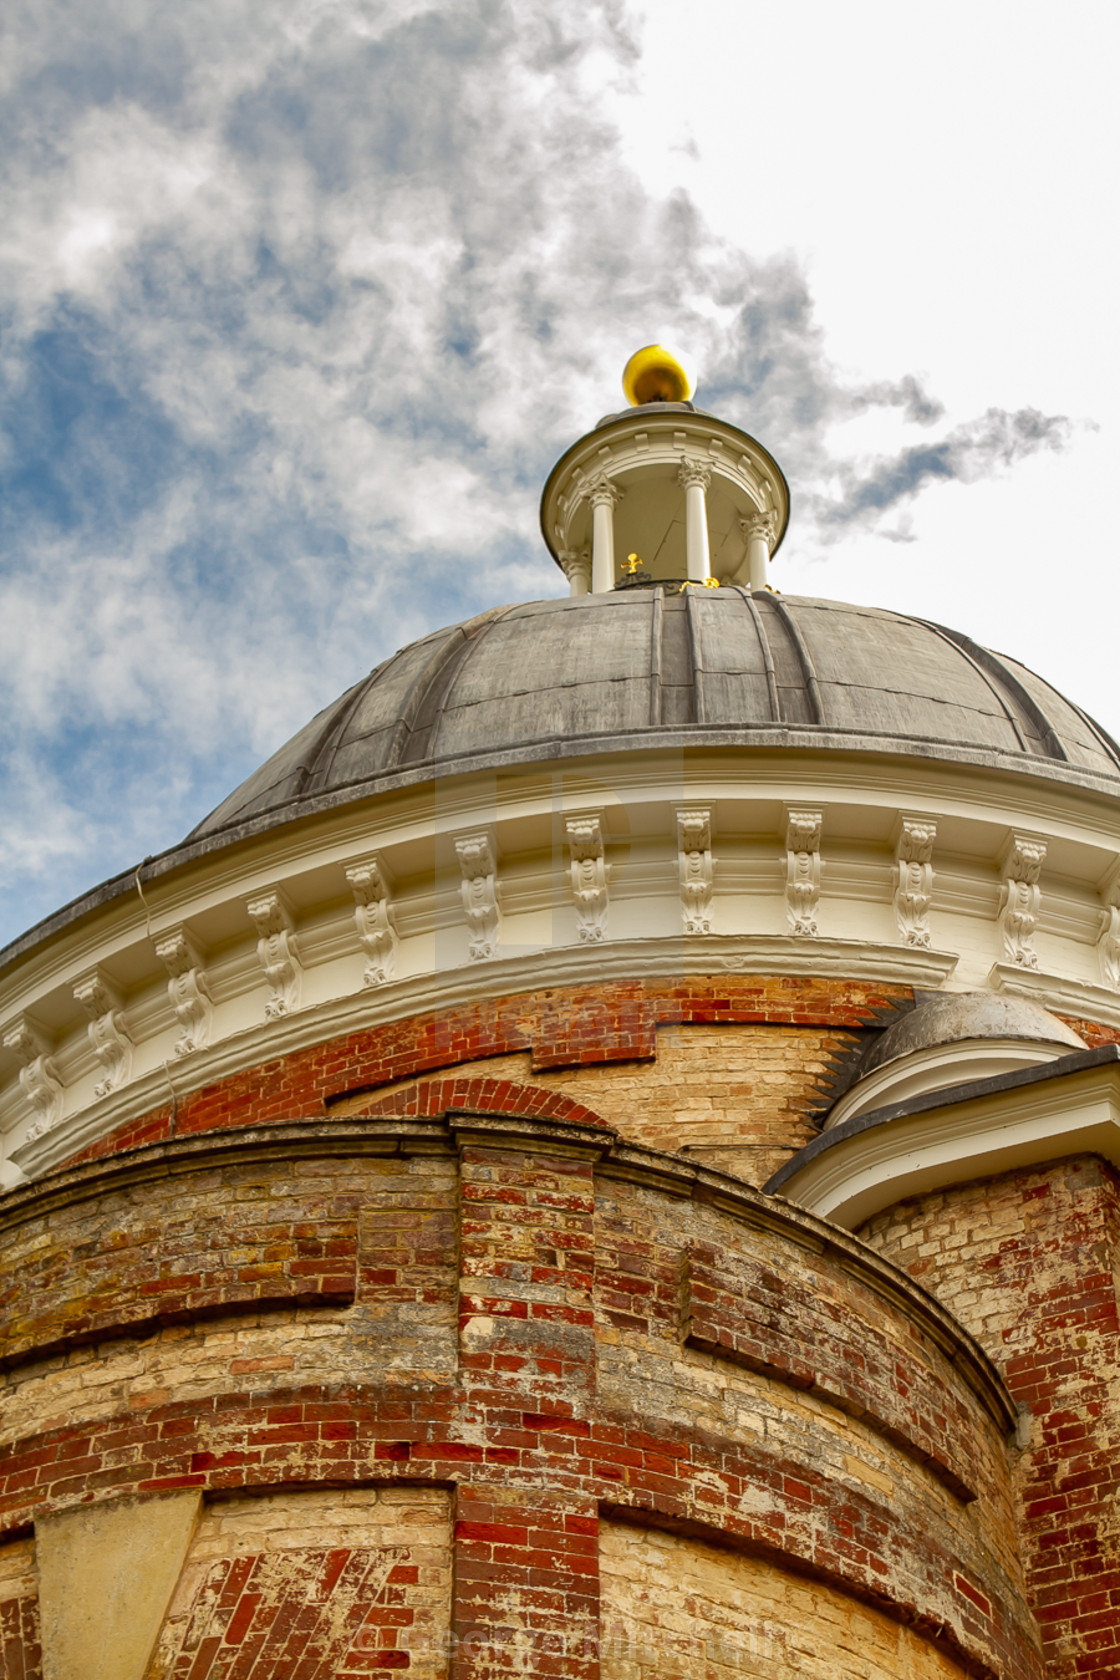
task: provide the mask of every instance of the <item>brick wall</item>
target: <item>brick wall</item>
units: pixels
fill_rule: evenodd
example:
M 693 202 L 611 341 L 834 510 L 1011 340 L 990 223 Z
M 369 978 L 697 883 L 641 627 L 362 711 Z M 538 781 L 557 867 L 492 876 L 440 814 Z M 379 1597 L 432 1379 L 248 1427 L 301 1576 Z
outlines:
M 328 1214 L 357 1229 L 353 1305 L 287 1302 L 216 1321 L 208 1300 L 186 1324 L 123 1324 L 116 1340 L 61 1349 L 54 1338 L 7 1370 L 0 1391 L 0 1527 L 18 1546 L 40 1516 L 86 1500 L 196 1487 L 207 1501 L 202 1536 L 256 1501 L 414 1494 L 452 1501 L 454 1586 L 445 1612 L 455 1680 L 531 1671 L 596 1680 L 599 1664 L 599 1524 L 604 1512 L 767 1561 L 879 1616 L 974 1675 L 1040 1676 L 1009 1533 L 1008 1399 L 984 1359 L 922 1290 L 849 1237 L 717 1174 L 624 1143 L 599 1122 L 455 1113 L 324 1120 L 189 1137 L 80 1166 L 8 1196 L 1 1210 L 10 1240 L 83 1219 L 82 1275 L 99 1279 L 98 1300 L 130 1302 L 159 1245 L 133 1240 L 198 1199 L 211 1263 L 226 1252 L 230 1287 L 237 1288 L 246 1185 L 263 1191 L 248 1206 L 275 1209 L 320 1242 Z M 330 1629 L 380 1614 L 376 1665 L 424 1671 L 402 1640 L 412 1577 L 380 1572 L 381 1540 L 331 1544 L 348 1526 L 338 1511 L 319 1528 L 284 1518 L 285 1537 L 197 1553 L 164 1636 L 169 1674 L 233 1678 L 252 1637 L 275 1662 L 295 1662 L 293 1639 L 306 1632 L 306 1680 L 347 1673 Z M 789 1329 L 767 1304 L 764 1279 L 786 1276 L 813 1306 L 816 1368 L 789 1370 Z M 686 1346 L 685 1254 L 692 1253 L 716 1280 L 704 1346 Z M 737 1296 L 762 1353 L 752 1366 L 720 1338 Z M 859 1365 L 853 1322 L 891 1340 L 893 1369 Z M 21 1307 L 17 1268 L 8 1310 L 52 1339 L 56 1327 Z M 39 1241 L 26 1246 L 28 1297 L 40 1298 Z M 217 1231 L 226 1209 L 228 1248 Z
M 712 1165 L 730 1168 L 760 1183 L 813 1134 L 807 1116 L 831 1057 L 848 1052 L 864 1030 L 913 997 L 909 989 L 835 979 L 733 976 L 575 986 L 498 998 L 390 1023 L 258 1066 L 186 1096 L 176 1106 L 139 1117 L 76 1155 L 75 1160 L 93 1159 L 168 1137 L 366 1108 L 373 1093 L 430 1073 L 507 1057 L 504 1076 L 566 1094 L 652 1147 L 675 1149 L 692 1143 Z
M 862 1234 L 878 1251 L 896 1260 L 936 1293 L 974 1333 L 1003 1370 L 1012 1393 L 1032 1414 L 1031 1444 L 1021 1457 L 1017 1479 L 1018 1515 L 1030 1594 L 1044 1639 L 1048 1675 L 1059 1679 L 1120 1677 L 1120 1376 L 1116 1282 L 1120 1229 L 1120 1195 L 1115 1171 L 1096 1157 L 1084 1157 L 942 1191 L 898 1205 L 872 1220 Z
M 350 1680 L 376 1672 L 404 1669 L 418 1680 L 436 1680 L 447 1672 L 451 1579 L 450 1495 L 445 1489 L 392 1487 L 296 1493 L 221 1501 L 205 1509 L 163 1628 L 153 1667 L 160 1680 L 244 1680 L 265 1675 Z
M 4 1680 L 41 1680 L 39 1613 L 33 1542 L 28 1539 L 16 1539 L 0 1545 L 0 1673 Z
M 966 1671 L 950 1656 L 904 1626 L 820 1583 L 793 1576 L 763 1559 L 742 1555 L 666 1532 L 607 1522 L 599 1528 L 602 1590 L 602 1680 L 739 1680 L 746 1676 L 798 1675 L 798 1680 L 957 1680 Z

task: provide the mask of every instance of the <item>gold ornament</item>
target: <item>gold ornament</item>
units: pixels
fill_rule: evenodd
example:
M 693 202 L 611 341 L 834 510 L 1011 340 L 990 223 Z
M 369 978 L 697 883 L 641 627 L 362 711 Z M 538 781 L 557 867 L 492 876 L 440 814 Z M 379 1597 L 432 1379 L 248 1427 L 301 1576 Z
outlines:
M 639 406 L 653 402 L 681 402 L 689 400 L 692 386 L 688 375 L 678 359 L 661 345 L 655 344 L 641 348 L 631 356 L 623 372 L 623 390 L 631 406 Z

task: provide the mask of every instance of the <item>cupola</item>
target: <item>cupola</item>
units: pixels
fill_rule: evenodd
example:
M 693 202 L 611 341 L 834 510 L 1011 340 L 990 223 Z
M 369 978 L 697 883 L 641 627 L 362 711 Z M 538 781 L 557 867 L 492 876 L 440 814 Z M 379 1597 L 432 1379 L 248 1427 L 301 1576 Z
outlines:
M 781 469 L 769 452 L 748 433 L 695 407 L 690 399 L 692 383 L 679 359 L 659 345 L 649 345 L 632 356 L 623 374 L 623 389 L 632 406 L 605 418 L 566 451 L 550 474 L 541 499 L 541 525 L 546 545 L 568 578 L 572 595 L 597 594 L 653 582 L 667 586 L 737 584 L 757 590 L 768 587 L 768 563 L 782 541 L 789 519 L 789 490 Z

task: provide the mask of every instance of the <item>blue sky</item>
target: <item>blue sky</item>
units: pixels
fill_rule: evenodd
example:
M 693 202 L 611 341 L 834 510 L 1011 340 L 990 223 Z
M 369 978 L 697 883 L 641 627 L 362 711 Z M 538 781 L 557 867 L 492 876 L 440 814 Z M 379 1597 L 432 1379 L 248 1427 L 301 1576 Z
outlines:
M 1104 551 L 1093 560 L 1101 623 L 1081 650 L 1036 631 L 1039 506 L 1073 529 L 1113 423 L 1103 388 L 1113 349 L 1098 302 L 1056 299 L 1050 268 L 1003 287 L 1009 312 L 1034 285 L 1039 339 L 1053 338 L 1041 311 L 1081 312 L 1081 345 L 1102 386 L 1023 339 L 985 369 L 984 269 L 931 326 L 923 287 L 958 229 L 962 261 L 1006 203 L 1014 208 L 985 273 L 1034 228 L 1035 247 L 1095 237 L 1051 200 L 992 199 L 990 178 L 953 154 L 962 126 L 991 120 L 965 102 L 941 136 L 908 129 L 896 83 L 904 66 L 915 98 L 953 91 L 916 36 L 892 34 L 893 9 L 854 6 L 842 41 L 780 23 L 752 0 L 636 6 L 532 0 L 188 0 L 12 0 L 0 25 L 0 626 L 0 940 L 8 939 L 89 885 L 173 843 L 320 706 L 405 641 L 495 603 L 563 592 L 535 528 L 540 483 L 564 446 L 620 401 L 619 369 L 637 344 L 666 335 L 699 364 L 698 402 L 749 428 L 780 458 L 795 494 L 783 587 L 923 611 L 1028 659 L 1116 725 L 1105 632 L 1113 565 Z M 1019 7 L 1012 68 L 1049 69 L 1051 140 L 1111 168 L 1053 113 L 1079 96 L 1056 76 L 1043 13 Z M 870 277 L 893 263 L 914 281 L 910 328 L 874 300 Z M 940 139 L 960 191 L 938 198 L 929 149 Z M 869 136 L 853 64 L 879 100 L 883 133 Z M 1084 534 L 1112 541 L 1102 493 Z M 863 160 L 820 198 L 848 144 Z M 993 581 L 962 601 L 980 551 Z M 994 88 L 1004 44 L 980 34 Z M 808 6 L 799 16 L 826 33 L 836 8 Z M 1031 100 L 1009 120 L 1037 128 Z

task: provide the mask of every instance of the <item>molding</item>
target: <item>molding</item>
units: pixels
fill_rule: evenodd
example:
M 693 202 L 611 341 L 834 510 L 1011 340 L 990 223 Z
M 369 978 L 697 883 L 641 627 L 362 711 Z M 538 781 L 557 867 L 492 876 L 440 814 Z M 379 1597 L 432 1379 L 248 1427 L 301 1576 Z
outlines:
M 1041 906 L 1040 872 L 1048 850 L 1046 840 L 1038 835 L 1013 832 L 1002 862 L 1003 881 L 998 914 L 998 922 L 1007 958 L 1012 963 L 1025 968 L 1037 969 L 1039 960 L 1033 944 Z
M 195 1053 L 209 1045 L 212 1023 L 212 998 L 200 954 L 184 927 L 175 927 L 153 938 L 156 953 L 169 972 L 168 995 L 173 1012 L 183 1031 L 174 1048 L 177 1057 Z
M 1120 1028 L 1120 993 L 1101 985 L 1023 968 L 1015 964 L 997 963 L 991 968 L 986 982 L 993 991 L 1001 991 L 1027 998 L 1056 1013 Z
M 844 978 L 936 990 L 950 978 L 957 963 L 957 955 L 854 940 L 818 939 L 809 942 L 791 935 L 708 935 L 683 938 L 608 941 L 596 949 L 593 971 L 589 972 L 587 949 L 578 945 L 542 949 L 485 963 L 403 978 L 380 987 L 364 989 L 240 1031 L 190 1057 L 176 1072 L 174 1089 L 179 1098 L 257 1065 L 364 1029 L 429 1012 L 459 1008 L 481 1000 L 532 993 L 559 986 L 725 974 L 789 975 Z M 7 1152 L 10 1158 L 31 1178 L 169 1101 L 169 1082 L 162 1064 L 135 1078 L 129 1086 L 61 1118 L 48 1135 L 30 1137 Z
M 570 886 L 576 909 L 578 939 L 583 943 L 600 943 L 606 938 L 607 928 L 609 867 L 606 863 L 600 813 L 594 812 L 567 818 L 565 826 L 570 858 Z
M 457 838 L 454 843 L 460 867 L 462 901 L 469 932 L 469 958 L 472 962 L 493 960 L 497 954 L 501 919 L 499 886 L 497 880 L 496 849 L 492 833 L 487 831 Z
M 893 906 L 897 923 L 905 945 L 928 949 L 932 942 L 929 920 L 934 877 L 932 854 L 937 831 L 936 822 L 930 817 L 902 814 L 895 850 Z
M 679 809 L 677 814 L 678 866 L 682 906 L 683 931 L 687 936 L 710 935 L 712 931 L 711 905 L 714 883 L 711 825 L 711 812 L 706 809 Z
M 95 1055 L 106 1070 L 105 1075 L 94 1087 L 94 1097 L 103 1098 L 128 1082 L 132 1066 L 133 1042 L 124 1019 L 121 996 L 99 966 L 73 983 L 73 994 L 89 1017 L 88 1036 Z
M 257 956 L 270 990 L 270 996 L 264 1007 L 267 1019 L 276 1019 L 298 1010 L 301 996 L 302 970 L 292 914 L 283 895 L 278 888 L 272 888 L 248 900 L 245 907 L 258 933 Z
M 101 885 L 40 923 L 0 952 L 6 1020 L 103 958 L 134 947 L 147 937 L 142 886 L 155 929 L 184 923 L 202 910 L 226 905 L 330 863 L 340 866 L 375 846 L 390 856 L 431 818 L 432 786 L 438 787 L 439 831 L 471 832 L 494 817 L 494 768 L 512 769 L 498 813 L 498 827 L 536 807 L 552 810 L 552 775 L 561 760 L 576 780 L 606 782 L 621 803 L 709 805 L 733 800 L 738 808 L 731 828 L 758 829 L 749 807 L 769 803 L 851 806 L 870 812 L 931 809 L 987 828 L 1036 827 L 1077 846 L 1082 855 L 1074 876 L 1094 896 L 1116 857 L 1116 796 L 1120 778 L 1103 779 L 1058 761 L 1013 758 L 934 742 L 923 755 L 910 740 L 829 731 L 816 725 L 775 725 L 748 731 L 666 726 L 586 739 L 560 739 L 477 756 L 454 767 L 431 763 L 383 773 L 360 785 L 305 799 L 296 811 L 262 813 L 227 831 L 190 840 Z M 991 865 L 992 841 L 980 833 L 963 844 L 963 853 Z M 664 788 L 675 781 L 675 797 L 667 801 Z
M 774 1174 L 765 1188 L 849 1230 L 903 1199 L 1015 1169 L 1084 1153 L 1100 1154 L 1120 1168 L 1120 1048 L 1112 1045 L 1072 1054 L 1044 1066 L 950 1088 L 854 1118 L 815 1139 Z
M 788 921 L 791 933 L 803 937 L 815 937 L 819 934 L 816 914 L 821 888 L 821 861 L 820 852 L 823 821 L 823 812 L 816 810 L 787 808 L 786 856 L 787 870 L 786 900 Z
M 360 944 L 367 960 L 362 982 L 367 986 L 383 985 L 392 979 L 396 969 L 398 942 L 395 914 L 387 885 L 387 871 L 379 853 L 373 853 L 346 866 L 344 871 L 355 901 L 354 922 Z

